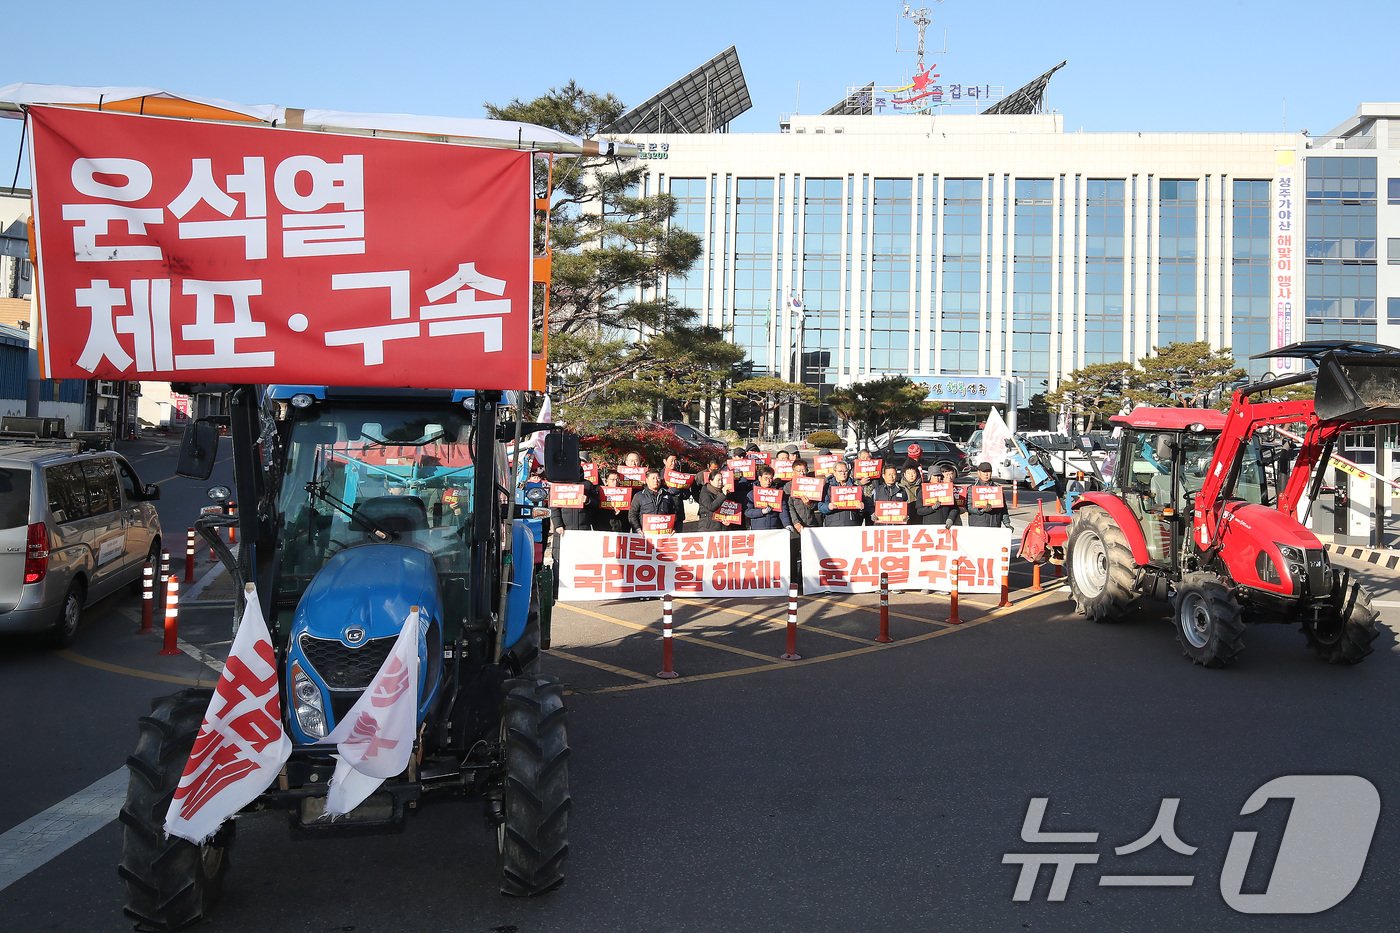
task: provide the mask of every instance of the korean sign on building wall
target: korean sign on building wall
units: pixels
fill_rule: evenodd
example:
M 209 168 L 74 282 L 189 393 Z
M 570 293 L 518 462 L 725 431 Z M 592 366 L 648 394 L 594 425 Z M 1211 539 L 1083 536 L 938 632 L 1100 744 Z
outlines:
M 1273 329 L 1272 344 L 1276 349 L 1302 339 L 1302 330 L 1295 325 L 1299 311 L 1305 304 L 1298 287 L 1301 282 L 1298 247 L 1302 244 L 1301 214 L 1299 210 L 1295 185 L 1296 153 L 1290 150 L 1276 152 L 1276 167 L 1271 228 L 1272 237 L 1271 258 L 1271 288 Z M 1289 358 L 1276 358 L 1272 361 L 1274 372 L 1280 374 L 1292 372 L 1302 361 Z
M 932 376 L 912 376 L 913 380 L 928 386 L 927 401 L 986 403 L 991 404 L 1005 404 L 1008 400 L 1006 392 L 1008 380 L 1004 377 L 976 376 L 953 376 L 936 375 Z
M 460 386 L 464 377 L 476 388 L 529 389 L 530 385 L 532 222 L 531 155 L 524 152 L 41 107 L 30 110 L 40 294 L 41 362 L 47 377 L 259 383 L 277 382 L 443 388 Z

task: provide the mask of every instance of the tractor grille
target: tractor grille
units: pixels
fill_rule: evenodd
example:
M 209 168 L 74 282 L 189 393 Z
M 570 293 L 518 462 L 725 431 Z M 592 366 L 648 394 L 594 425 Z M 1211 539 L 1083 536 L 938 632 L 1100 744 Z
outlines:
M 300 646 L 308 662 L 333 690 L 362 690 L 367 687 L 391 651 L 397 636 L 389 636 L 370 640 L 358 648 L 349 648 L 338 640 L 324 639 L 302 634 L 300 638 Z
M 1308 591 L 1313 597 L 1320 598 L 1330 594 L 1332 586 L 1332 574 L 1325 550 L 1308 550 L 1304 552 L 1307 568 Z

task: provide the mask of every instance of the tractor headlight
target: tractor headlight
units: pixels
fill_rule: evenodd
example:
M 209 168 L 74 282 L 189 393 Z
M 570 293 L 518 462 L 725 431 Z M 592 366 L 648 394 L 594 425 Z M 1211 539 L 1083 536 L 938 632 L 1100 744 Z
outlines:
M 306 409 L 312 406 L 314 399 L 310 394 L 299 393 L 294 395 L 290 399 L 290 403 L 292 407 L 299 409 Z
M 1296 590 L 1306 582 L 1308 578 L 1306 562 L 1306 555 L 1303 549 L 1290 545 L 1275 543 L 1286 562 Z
M 293 663 L 291 670 L 295 714 L 300 728 L 307 735 L 313 738 L 323 738 L 327 731 L 321 690 L 298 663 Z
M 1259 578 L 1263 583 L 1278 584 L 1282 582 L 1279 570 L 1274 561 L 1268 553 L 1262 550 L 1258 554 L 1256 560 L 1256 571 Z

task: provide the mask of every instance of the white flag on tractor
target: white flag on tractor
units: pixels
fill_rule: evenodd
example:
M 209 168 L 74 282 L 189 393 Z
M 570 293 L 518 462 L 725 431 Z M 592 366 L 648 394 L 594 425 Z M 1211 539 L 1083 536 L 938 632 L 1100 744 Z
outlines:
M 325 813 L 332 818 L 348 813 L 378 789 L 384 780 L 404 771 L 412 754 L 417 727 L 417 712 L 419 693 L 419 660 L 418 649 L 420 618 L 418 607 L 412 608 L 392 649 L 367 689 L 332 732 L 317 744 L 337 744 L 337 764 L 330 783 Z
M 292 743 L 283 729 L 275 653 L 253 585 L 248 584 L 244 615 L 168 811 L 164 825 L 167 833 L 198 844 L 212 836 L 226 820 L 268 789 L 291 753 Z

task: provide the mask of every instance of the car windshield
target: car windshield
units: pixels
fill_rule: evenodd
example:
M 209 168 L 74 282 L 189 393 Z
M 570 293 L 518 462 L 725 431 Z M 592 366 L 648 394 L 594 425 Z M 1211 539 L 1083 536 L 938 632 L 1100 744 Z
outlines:
M 279 497 L 282 594 L 301 592 L 327 559 L 344 548 L 385 540 L 424 547 L 433 553 L 441 570 L 466 569 L 467 554 L 464 530 L 469 524 L 474 474 L 470 443 L 470 423 L 465 410 L 446 410 L 429 413 L 373 408 L 322 410 L 316 419 L 294 422 L 289 435 L 287 460 Z

